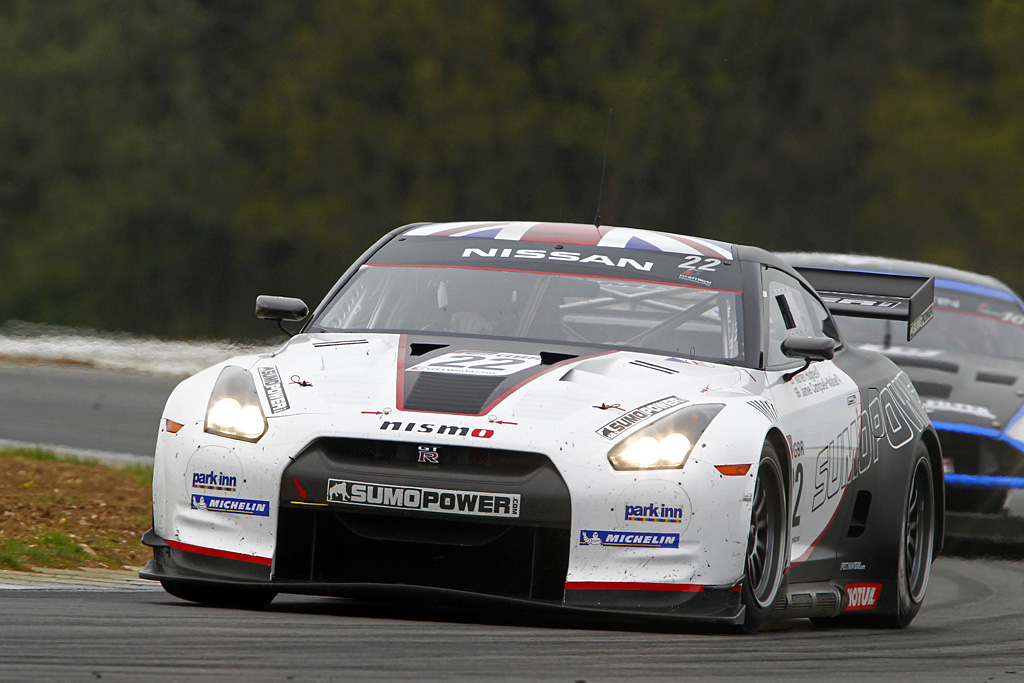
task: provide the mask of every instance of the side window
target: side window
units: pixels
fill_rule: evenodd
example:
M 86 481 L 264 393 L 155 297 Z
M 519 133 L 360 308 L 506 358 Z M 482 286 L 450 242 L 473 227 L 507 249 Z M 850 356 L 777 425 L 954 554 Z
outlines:
M 781 342 L 789 336 L 834 336 L 834 334 L 826 335 L 825 330 L 831 328 L 831 320 L 826 310 L 796 279 L 785 273 L 768 267 L 765 272 L 764 284 L 766 293 L 768 324 L 768 343 L 766 363 L 770 366 L 791 363 L 792 359 L 786 358 L 781 349 Z

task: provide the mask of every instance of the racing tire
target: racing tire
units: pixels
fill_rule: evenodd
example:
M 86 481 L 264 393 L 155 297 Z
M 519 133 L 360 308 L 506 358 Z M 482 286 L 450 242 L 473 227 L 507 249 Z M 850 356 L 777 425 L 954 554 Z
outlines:
M 180 581 L 165 580 L 160 582 L 166 592 L 177 598 L 206 605 L 250 609 L 258 609 L 266 606 L 276 597 L 277 593 L 268 589 L 245 588 Z
M 763 447 L 756 475 L 747 548 L 745 555 L 744 577 L 741 590 L 741 601 L 745 608 L 744 621 L 741 628 L 747 633 L 754 633 L 764 624 L 774 607 L 777 596 L 783 585 L 788 558 L 789 538 L 789 522 L 785 483 L 776 449 L 767 441 Z
M 934 483 L 928 449 L 923 443 L 919 443 L 915 452 L 915 460 L 905 497 L 899 540 L 899 553 L 896 578 L 897 588 L 897 601 L 893 613 L 880 616 L 879 625 L 890 628 L 907 628 L 919 611 L 926 593 L 935 546 L 936 517 Z

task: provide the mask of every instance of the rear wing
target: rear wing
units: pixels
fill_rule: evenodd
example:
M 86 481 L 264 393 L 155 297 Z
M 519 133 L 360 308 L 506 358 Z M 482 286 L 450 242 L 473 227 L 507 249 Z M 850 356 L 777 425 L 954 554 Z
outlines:
M 933 317 L 934 285 L 933 277 L 808 267 L 795 267 L 797 271 L 817 290 L 832 315 L 887 319 L 907 322 L 907 341 L 911 340 Z

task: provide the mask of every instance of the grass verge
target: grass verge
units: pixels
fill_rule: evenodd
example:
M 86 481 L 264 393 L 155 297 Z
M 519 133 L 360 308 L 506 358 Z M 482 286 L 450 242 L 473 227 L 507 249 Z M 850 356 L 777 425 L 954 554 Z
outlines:
M 152 467 L 138 465 L 114 466 L 62 457 L 46 450 L 0 448 L 0 567 L 12 569 L 35 567 L 68 568 L 93 567 L 118 568 L 143 564 L 152 554 L 138 540 L 151 523 Z

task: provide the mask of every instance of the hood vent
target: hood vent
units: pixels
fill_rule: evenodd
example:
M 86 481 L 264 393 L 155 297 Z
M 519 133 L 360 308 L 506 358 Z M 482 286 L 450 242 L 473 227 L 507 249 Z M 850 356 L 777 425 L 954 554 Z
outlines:
M 948 399 L 952 392 L 952 385 L 933 382 L 917 381 L 914 384 L 915 388 L 920 396 L 925 397 L 944 399 Z
M 905 367 L 918 367 L 937 370 L 950 373 L 958 373 L 960 368 L 958 364 L 953 362 L 929 358 L 922 358 L 910 356 L 899 356 L 890 358 L 899 365 Z
M 449 344 L 419 343 L 414 342 L 410 344 L 410 348 L 409 355 L 414 357 L 423 355 L 430 352 L 441 349 L 446 348 Z
M 975 377 L 976 381 L 981 382 L 1011 386 L 1016 382 L 1018 378 L 1012 375 L 1008 375 L 991 371 L 981 370 L 977 372 Z
M 404 408 L 408 410 L 417 410 L 472 415 L 480 414 L 488 403 L 489 398 L 502 382 L 503 376 L 470 376 L 459 374 L 428 372 L 408 373 L 418 375 L 405 401 Z

